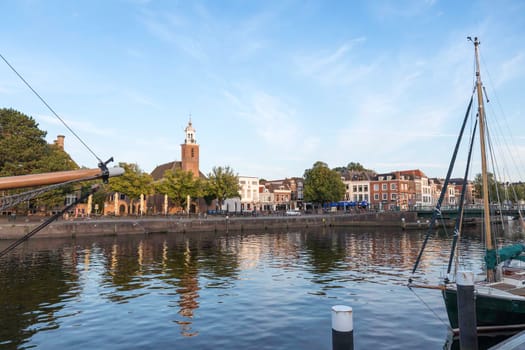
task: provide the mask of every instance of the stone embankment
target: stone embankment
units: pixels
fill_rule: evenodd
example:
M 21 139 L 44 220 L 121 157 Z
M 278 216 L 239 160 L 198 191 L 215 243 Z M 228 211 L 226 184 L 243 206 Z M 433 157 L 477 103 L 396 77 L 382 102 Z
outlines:
M 210 232 L 248 231 L 263 231 L 281 229 L 296 229 L 327 226 L 332 227 L 338 226 L 371 227 L 397 227 L 401 229 L 413 227 L 425 228 L 424 224 L 417 224 L 417 213 L 403 212 L 385 212 L 381 213 L 367 212 L 356 214 L 337 214 L 292 216 L 218 217 L 213 216 L 194 218 L 190 218 L 174 216 L 166 217 L 129 217 L 111 218 L 107 217 L 66 220 L 59 220 L 50 224 L 33 237 L 37 238 L 93 236 L 123 235 L 130 234 Z M 24 236 L 44 221 L 44 218 L 18 218 L 9 220 L 4 219 L 0 223 L 0 239 L 17 239 Z

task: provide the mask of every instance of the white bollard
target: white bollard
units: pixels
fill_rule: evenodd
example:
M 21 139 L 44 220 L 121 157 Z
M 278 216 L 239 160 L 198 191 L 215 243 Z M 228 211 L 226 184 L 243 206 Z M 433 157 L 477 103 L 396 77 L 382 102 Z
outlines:
M 353 350 L 353 320 L 352 307 L 341 305 L 336 305 L 332 307 L 332 350 Z

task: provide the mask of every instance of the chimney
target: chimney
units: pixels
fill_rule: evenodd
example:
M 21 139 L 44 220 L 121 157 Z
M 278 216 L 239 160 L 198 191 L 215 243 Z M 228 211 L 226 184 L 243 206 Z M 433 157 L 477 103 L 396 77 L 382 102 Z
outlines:
M 54 141 L 55 145 L 56 145 L 62 150 L 64 150 L 64 142 L 65 136 L 63 135 L 57 135 L 57 139 Z

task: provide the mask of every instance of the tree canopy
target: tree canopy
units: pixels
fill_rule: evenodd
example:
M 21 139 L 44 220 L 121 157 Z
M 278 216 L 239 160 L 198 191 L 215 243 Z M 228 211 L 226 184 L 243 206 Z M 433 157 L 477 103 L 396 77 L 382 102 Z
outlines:
M 46 172 L 77 169 L 78 165 L 71 159 L 69 155 L 57 146 L 48 144 L 45 139 L 47 133 L 39 129 L 38 125 L 34 119 L 13 109 L 8 109 L 2 108 L 0 111 L 0 176 L 12 176 Z
M 209 194 L 213 195 L 219 201 L 219 205 L 222 207 L 224 200 L 228 198 L 239 197 L 239 188 L 238 177 L 230 167 L 228 166 L 223 167 L 219 166 L 220 167 L 213 167 L 212 172 L 208 174 L 208 188 Z
M 111 178 L 108 186 L 110 191 L 121 193 L 126 195 L 132 199 L 139 199 L 141 194 L 147 195 L 153 193 L 153 180 L 151 176 L 141 170 L 137 164 L 127 163 L 119 163 L 119 166 L 125 170 L 123 175 L 117 177 Z
M 182 207 L 186 205 L 188 196 L 191 198 L 201 197 L 202 193 L 202 185 L 200 179 L 195 177 L 191 171 L 185 171 L 181 169 L 174 170 L 176 171 L 169 170 L 165 172 L 162 180 L 155 186 L 158 193 L 167 194 L 169 199 L 173 200 L 178 205 Z
M 333 171 L 334 170 L 342 174 L 349 171 L 351 172 L 370 173 L 375 173 L 375 171 L 374 170 L 365 168 L 363 165 L 358 162 L 351 162 L 346 165 L 348 166 L 342 166 L 333 168 Z
M 313 166 L 313 168 L 305 170 L 304 177 L 304 200 L 308 202 L 321 203 L 336 201 L 340 201 L 344 198 L 345 190 L 345 186 L 341 179 L 339 172 L 329 169 L 326 163 L 317 161 Z
M 489 199 L 490 202 L 508 201 L 506 200 L 513 202 L 517 200 L 521 200 L 525 199 L 525 184 L 521 183 L 509 183 L 497 182 L 495 179 L 494 174 L 489 172 L 488 175 Z M 483 198 L 482 183 L 482 175 L 478 173 L 473 181 L 474 189 L 476 194 L 478 198 Z M 500 197 L 498 200 L 498 194 Z

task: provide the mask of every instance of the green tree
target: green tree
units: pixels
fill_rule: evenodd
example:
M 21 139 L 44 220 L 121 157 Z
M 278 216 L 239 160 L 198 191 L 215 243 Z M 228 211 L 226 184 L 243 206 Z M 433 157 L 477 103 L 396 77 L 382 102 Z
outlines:
M 79 169 L 79 166 L 71 159 L 70 155 L 57 145 L 49 145 L 48 143 L 46 151 L 41 159 L 37 162 L 37 166 L 38 172 L 51 172 L 67 170 L 72 170 Z
M 336 171 L 329 169 L 326 163 L 317 161 L 313 166 L 313 168 L 305 170 L 304 177 L 304 200 L 308 202 L 319 203 L 319 204 L 327 202 L 338 201 L 344 198 L 345 190 L 345 186 L 341 179 L 340 174 Z
M 203 182 L 202 180 L 202 196 L 208 208 L 211 206 L 213 201 L 216 197 L 211 188 L 210 182 L 208 180 L 204 180 Z
M 518 183 L 514 183 L 510 185 L 510 187 L 509 191 L 512 191 L 513 195 L 515 193 L 516 196 L 518 200 L 524 200 L 525 198 L 525 183 L 519 182 Z
M 498 194 L 503 197 L 504 193 L 504 187 L 502 183 L 497 183 L 493 174 L 489 172 L 488 174 L 489 202 L 498 202 Z M 479 198 L 483 198 L 482 183 L 482 174 L 477 174 L 473 182 L 475 191 Z
M 187 202 L 188 196 L 191 198 L 196 198 L 202 196 L 202 188 L 203 186 L 200 179 L 194 177 L 193 173 L 190 171 L 185 171 L 181 169 L 178 169 L 174 171 L 169 170 L 165 172 L 163 178 L 156 186 L 156 191 L 159 193 L 165 194 L 179 206 L 184 207 L 188 204 Z
M 369 169 L 367 169 L 362 165 L 358 162 L 349 162 L 346 168 L 350 171 L 369 171 Z
M 223 167 L 219 166 L 220 167 L 213 167 L 212 172 L 208 174 L 208 193 L 214 196 L 218 201 L 219 205 L 221 209 L 225 199 L 230 198 L 239 197 L 239 189 L 240 189 L 238 177 L 230 167 L 228 166 Z
M 148 195 L 153 193 L 153 180 L 151 176 L 141 170 L 137 164 L 127 163 L 119 163 L 120 167 L 124 168 L 124 174 L 110 179 L 108 186 L 109 190 L 115 192 L 127 195 L 132 201 L 139 199 L 141 194 Z
M 0 176 L 12 176 L 43 172 L 39 170 L 42 165 L 41 160 L 49 153 L 49 146 L 45 140 L 46 132 L 39 129 L 38 125 L 34 119 L 15 110 L 2 108 L 0 111 Z
M 0 176 L 12 176 L 78 169 L 78 166 L 65 151 L 56 145 L 50 145 L 45 141 L 46 132 L 39 129 L 38 125 L 34 119 L 15 110 L 2 108 L 0 112 Z M 48 192 L 44 195 L 27 203 L 22 204 L 17 208 L 25 212 L 28 208 L 35 209 L 43 207 L 51 208 L 60 207 L 64 204 L 64 195 L 73 191 L 73 186 L 69 185 Z M 15 190 L 10 193 L 20 192 Z

